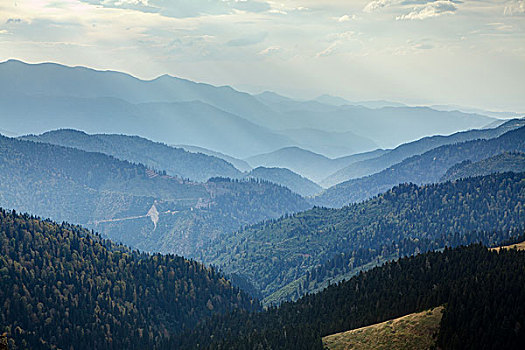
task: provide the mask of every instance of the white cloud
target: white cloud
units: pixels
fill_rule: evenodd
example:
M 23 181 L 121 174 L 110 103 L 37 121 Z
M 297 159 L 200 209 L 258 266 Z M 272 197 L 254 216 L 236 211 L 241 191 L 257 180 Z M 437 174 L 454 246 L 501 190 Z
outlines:
M 356 32 L 350 31 L 345 31 L 345 32 L 330 34 L 327 39 L 332 42 L 328 47 L 321 51 L 316 54 L 316 58 L 329 56 L 340 52 L 345 49 L 345 44 L 347 44 L 350 40 L 354 38 Z
M 525 14 L 525 0 L 513 0 L 508 2 L 510 3 L 504 7 L 504 15 L 512 16 L 515 15 Z
M 338 20 L 337 21 L 341 23 L 351 21 L 349 20 L 354 20 L 358 17 L 355 14 L 350 16 L 351 15 L 344 15 L 336 19 Z
M 324 57 L 329 56 L 335 53 L 336 51 L 337 46 L 339 45 L 339 41 L 336 41 L 331 44 L 325 49 L 321 51 L 316 54 L 316 57 Z
M 366 5 L 363 10 L 365 12 L 372 12 L 382 8 L 390 6 L 395 3 L 399 3 L 402 1 L 386 0 L 373 0 Z
M 396 17 L 397 20 L 423 20 L 429 18 L 436 17 L 447 14 L 453 14 L 457 9 L 456 5 L 451 1 L 445 0 L 440 1 L 430 2 L 426 4 L 417 6 L 412 9 L 412 11 L 406 14 Z
M 102 69 L 123 70 L 145 78 L 167 73 L 185 78 L 217 84 L 263 86 L 269 89 L 318 89 L 319 93 L 331 91 L 352 97 L 358 93 L 363 98 L 377 98 L 380 90 L 387 97 L 392 93 L 413 93 L 422 97 L 433 96 L 473 105 L 490 101 L 507 101 L 525 109 L 522 81 L 525 77 L 523 39 L 525 29 L 521 23 L 524 0 L 447 1 L 443 0 L 370 0 L 354 1 L 332 0 L 317 1 L 293 0 L 282 1 L 188 0 L 40 0 L 12 2 L 0 0 L 0 60 L 13 57 L 32 62 L 53 61 L 74 65 L 85 65 Z M 342 76 L 354 75 L 369 83 L 358 88 L 341 82 Z M 446 17 L 447 27 L 440 21 L 423 19 L 451 13 L 456 15 Z M 494 96 L 481 91 L 488 80 L 487 91 L 492 88 Z M 477 72 L 491 67 L 482 80 Z M 420 72 L 426 72 L 424 85 Z M 413 20 L 396 23 L 396 19 Z M 453 86 L 444 92 L 443 86 Z M 112 5 L 101 5 L 101 1 Z
M 270 46 L 265 49 L 260 51 L 258 54 L 261 55 L 270 55 L 281 52 L 282 51 L 281 47 L 277 46 Z

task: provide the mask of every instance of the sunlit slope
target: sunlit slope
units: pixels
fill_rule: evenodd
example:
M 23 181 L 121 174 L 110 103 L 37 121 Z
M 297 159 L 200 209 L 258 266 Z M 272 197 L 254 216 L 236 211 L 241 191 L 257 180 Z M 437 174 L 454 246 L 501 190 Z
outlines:
M 436 346 L 437 335 L 439 331 L 439 327 L 444 309 L 443 307 L 438 307 L 419 313 L 415 313 L 381 323 L 332 335 L 323 338 L 323 344 L 325 349 L 334 350 L 428 350 Z

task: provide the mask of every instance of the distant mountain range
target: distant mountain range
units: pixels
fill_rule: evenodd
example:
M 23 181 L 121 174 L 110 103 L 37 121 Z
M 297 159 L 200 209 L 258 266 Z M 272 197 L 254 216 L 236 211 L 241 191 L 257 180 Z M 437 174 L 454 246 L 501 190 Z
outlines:
M 517 129 L 509 131 L 496 138 L 486 140 L 481 139 L 446 145 L 435 148 L 420 155 L 416 155 L 408 158 L 375 174 L 347 181 L 331 187 L 315 198 L 315 203 L 322 206 L 333 207 L 340 207 L 344 205 L 369 198 L 387 190 L 393 186 L 402 183 L 410 183 L 421 184 L 438 182 L 447 170 L 458 163 L 468 160 L 474 162 L 505 152 L 525 152 L 525 125 Z
M 427 137 L 409 143 L 403 144 L 390 151 L 376 157 L 359 161 L 337 171 L 321 181 L 320 184 L 326 187 L 332 186 L 342 182 L 376 173 L 385 169 L 412 156 L 424 153 L 439 146 L 472 140 L 481 139 L 488 139 L 497 137 L 508 131 L 518 128 L 525 125 L 525 119 L 515 119 L 508 121 L 502 121 L 502 124 L 491 129 L 471 130 L 457 133 L 447 136 L 440 135 Z
M 112 133 L 137 135 L 168 144 L 186 144 L 206 148 L 238 158 L 245 158 L 287 147 L 295 146 L 333 157 L 338 157 L 379 148 L 388 148 L 432 134 L 447 134 L 466 129 L 483 127 L 495 120 L 482 115 L 401 106 L 374 108 L 359 106 L 326 104 L 319 101 L 297 101 L 286 98 L 264 98 L 237 91 L 229 87 L 218 87 L 168 76 L 164 76 L 148 81 L 141 80 L 120 72 L 98 71 L 82 67 L 68 67 L 53 63 L 31 64 L 11 60 L 0 64 L 0 107 L 3 113 L 2 128 L 16 134 L 41 133 L 51 129 L 70 128 L 83 130 L 89 133 Z
M 352 164 L 356 162 L 377 157 L 389 151 L 378 150 L 332 159 L 320 154 L 315 153 L 298 147 L 286 147 L 270 153 L 258 155 L 245 159 L 252 167 L 264 166 L 265 167 L 279 167 L 289 169 L 314 181 L 319 182 L 329 175 L 336 171 Z

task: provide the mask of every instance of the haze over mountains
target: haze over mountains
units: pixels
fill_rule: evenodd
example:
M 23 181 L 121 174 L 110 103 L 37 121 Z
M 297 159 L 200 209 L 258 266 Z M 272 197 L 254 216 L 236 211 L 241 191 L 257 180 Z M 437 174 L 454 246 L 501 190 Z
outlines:
M 427 340 L 443 350 L 473 348 L 513 349 L 525 343 L 524 252 L 486 249 L 525 241 L 525 119 L 504 120 L 445 108 L 413 107 L 383 100 L 354 102 L 328 95 L 304 102 L 270 92 L 254 95 L 168 76 L 146 81 L 124 74 L 48 63 L 34 65 L 12 60 L 0 64 L 0 116 L 2 120 L 0 142 L 0 271 L 0 342 L 13 348 L 188 349 L 323 349 L 322 337 L 437 307 L 443 309 L 443 317 Z
M 438 182 L 448 169 L 456 164 L 466 160 L 477 161 L 505 152 L 525 152 L 525 125 L 517 129 L 509 131 L 496 138 L 486 140 L 480 139 L 454 144 L 440 146 L 422 154 L 410 157 L 380 172 L 367 176 L 347 181 L 331 187 L 315 198 L 316 205 L 332 207 L 340 207 L 344 205 L 372 197 L 400 183 L 411 183 L 422 184 Z
M 488 128 L 480 130 L 473 130 L 457 133 L 447 136 L 436 135 L 401 145 L 377 157 L 362 160 L 340 169 L 323 180 L 321 184 L 328 187 L 349 180 L 373 174 L 383 170 L 409 157 L 424 153 L 439 146 L 472 140 L 481 139 L 490 139 L 501 135 L 506 132 L 525 125 L 525 120 L 521 119 L 503 121 L 500 125 L 496 125 L 492 128 Z
M 389 148 L 427 135 L 452 133 L 456 131 L 482 127 L 492 122 L 492 118 L 483 115 L 436 111 L 429 108 L 387 107 L 376 109 L 348 105 L 338 106 L 323 104 L 319 102 L 286 100 L 280 103 L 263 103 L 260 98 L 225 87 L 219 87 L 166 76 L 149 81 L 140 80 L 124 73 L 93 70 L 81 67 L 74 68 L 50 63 L 31 65 L 19 61 L 11 60 L 0 64 L 0 108 L 11 117 L 4 122 L 3 128 L 17 134 L 38 133 L 61 128 L 75 128 L 91 133 L 121 133 L 138 135 L 169 144 L 184 144 L 202 147 L 240 158 L 244 158 L 290 146 L 298 146 L 317 153 L 325 153 L 332 158 L 379 148 Z M 330 135 L 319 142 L 319 135 Z

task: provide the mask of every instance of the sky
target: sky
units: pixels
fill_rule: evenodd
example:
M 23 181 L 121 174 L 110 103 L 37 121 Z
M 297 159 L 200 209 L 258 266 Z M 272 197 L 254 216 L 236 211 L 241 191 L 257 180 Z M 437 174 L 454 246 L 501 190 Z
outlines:
M 51 61 L 69 65 L 123 71 L 144 79 L 166 74 L 217 85 L 230 85 L 240 90 L 255 93 L 267 90 L 298 98 L 310 98 L 323 94 L 339 96 L 355 101 L 384 99 L 413 104 L 449 104 L 496 110 L 525 112 L 525 0 L 290 0 L 286 1 L 246 0 L 0 0 L 0 62 L 12 58 L 34 63 Z

